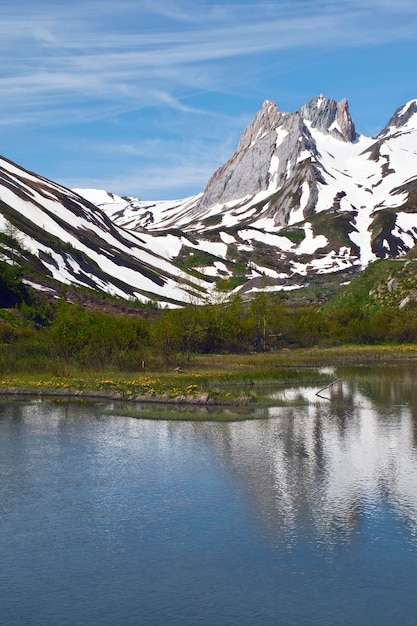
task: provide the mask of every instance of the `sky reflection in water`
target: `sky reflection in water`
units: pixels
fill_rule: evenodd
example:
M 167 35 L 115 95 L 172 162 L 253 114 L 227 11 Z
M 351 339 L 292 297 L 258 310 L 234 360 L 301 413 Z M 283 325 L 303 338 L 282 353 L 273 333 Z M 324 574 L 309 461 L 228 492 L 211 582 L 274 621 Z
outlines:
M 0 581 L 3 590 L 2 611 L 8 626 L 32 624 L 163 625 L 366 624 L 414 624 L 417 605 L 415 594 L 417 579 L 417 481 L 415 367 L 339 368 L 334 376 L 342 381 L 327 390 L 329 399 L 311 398 L 313 388 L 284 393 L 308 394 L 312 401 L 307 407 L 269 408 L 271 419 L 230 423 L 157 422 L 105 416 L 101 404 L 20 402 L 0 403 Z

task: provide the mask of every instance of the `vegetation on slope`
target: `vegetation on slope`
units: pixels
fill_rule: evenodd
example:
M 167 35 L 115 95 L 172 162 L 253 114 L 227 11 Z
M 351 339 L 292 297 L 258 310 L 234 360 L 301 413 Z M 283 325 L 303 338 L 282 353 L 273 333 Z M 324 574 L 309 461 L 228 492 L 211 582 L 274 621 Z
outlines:
M 128 398 L 165 399 L 181 398 L 186 403 L 192 398 L 203 403 L 210 397 L 224 401 L 231 400 L 227 385 L 238 382 L 241 386 L 268 379 L 285 381 L 300 376 L 299 364 L 314 364 L 353 358 L 386 358 L 398 353 L 416 358 L 417 350 L 409 345 L 417 342 L 417 303 L 411 298 L 401 305 L 415 288 L 414 261 L 378 261 L 362 273 L 338 296 L 323 306 L 260 293 L 245 302 L 240 296 L 199 307 L 190 305 L 180 309 L 164 309 L 127 302 L 89 290 L 71 287 L 57 299 L 45 293 L 34 292 L 22 281 L 19 267 L 0 262 L 0 389 L 18 388 L 33 391 Z
M 417 252 L 413 250 L 401 259 L 378 260 L 371 264 L 335 297 L 328 302 L 323 308 L 324 312 L 342 308 L 367 309 L 373 311 L 378 311 L 389 308 L 402 308 L 417 300 L 417 261 L 414 257 Z
M 405 307 L 364 306 L 362 283 L 369 292 L 366 274 L 359 276 L 360 286 L 358 293 L 346 290 L 345 306 L 328 304 L 320 309 L 317 305 L 290 302 L 260 292 L 247 302 L 236 296 L 230 300 L 199 307 L 190 305 L 180 309 L 167 310 L 129 307 L 113 301 L 113 308 L 101 300 L 94 301 L 92 296 L 81 305 L 60 300 L 53 302 L 32 294 L 17 280 L 10 293 L 22 293 L 20 301 L 16 306 L 2 309 L 0 319 L 0 338 L 3 344 L 0 353 L 0 372 L 15 371 L 32 371 L 48 373 L 73 367 L 83 369 L 94 368 L 98 370 L 113 367 L 120 371 L 134 371 L 145 367 L 150 370 L 167 369 L 188 363 L 195 354 L 268 352 L 274 350 L 334 345 L 392 343 L 417 341 L 417 303 L 409 302 Z

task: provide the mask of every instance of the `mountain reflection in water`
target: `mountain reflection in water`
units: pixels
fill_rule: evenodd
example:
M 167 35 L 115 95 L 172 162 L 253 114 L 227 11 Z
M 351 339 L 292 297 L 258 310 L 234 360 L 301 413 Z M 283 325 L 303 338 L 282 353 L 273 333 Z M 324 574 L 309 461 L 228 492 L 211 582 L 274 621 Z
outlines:
M 318 398 L 317 387 L 273 389 L 270 396 L 309 400 L 286 407 L 253 407 L 249 409 L 265 419 L 231 422 L 142 420 L 104 414 L 108 403 L 24 401 L 0 402 L 0 582 L 2 586 L 2 617 L 8 626 L 73 626 L 77 624 L 137 626 L 207 626 L 218 625 L 260 626 L 328 624 L 383 625 L 416 623 L 417 529 L 416 365 L 387 364 L 383 366 L 335 368 L 333 384 Z
M 413 531 L 417 531 L 417 462 L 416 435 L 417 395 L 414 384 L 416 371 L 415 365 L 402 367 L 339 368 L 337 374 L 341 378 L 323 392 L 329 399 L 317 397 L 317 387 L 300 387 L 273 392 L 272 397 L 288 400 L 307 400 L 309 405 L 289 408 L 271 407 L 267 411 L 271 419 L 225 425 L 221 438 L 206 427 L 206 435 L 219 454 L 230 461 L 243 479 L 253 500 L 270 528 L 283 541 L 291 540 L 291 535 L 300 525 L 311 524 L 326 543 L 347 538 L 357 531 L 362 516 L 382 499 L 390 503 Z

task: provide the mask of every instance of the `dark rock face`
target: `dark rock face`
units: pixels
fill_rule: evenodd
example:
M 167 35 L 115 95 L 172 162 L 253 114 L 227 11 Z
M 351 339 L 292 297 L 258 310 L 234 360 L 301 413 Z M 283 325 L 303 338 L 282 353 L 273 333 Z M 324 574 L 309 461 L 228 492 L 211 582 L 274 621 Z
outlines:
M 379 133 L 378 137 L 383 137 L 389 133 L 392 128 L 400 129 L 403 126 L 411 119 L 411 117 L 417 113 L 417 100 L 413 100 L 408 103 L 398 108 L 394 114 L 389 121 L 385 128 Z
M 334 100 L 326 98 L 322 95 L 314 98 L 301 108 L 301 116 L 306 120 L 310 122 L 312 127 L 324 133 L 330 134 L 341 140 L 349 142 L 353 142 L 357 138 L 355 127 L 350 114 L 347 100 L 343 99 L 338 103 Z

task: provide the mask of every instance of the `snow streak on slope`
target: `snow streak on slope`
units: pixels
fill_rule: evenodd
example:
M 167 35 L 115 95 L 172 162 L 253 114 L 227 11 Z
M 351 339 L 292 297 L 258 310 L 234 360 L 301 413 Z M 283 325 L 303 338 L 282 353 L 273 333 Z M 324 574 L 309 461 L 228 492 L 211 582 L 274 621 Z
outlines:
M 359 247 L 362 266 L 383 255 L 373 247 L 372 226 L 384 214 L 384 210 L 395 211 L 395 223 L 400 229 L 404 248 L 411 248 L 415 244 L 417 221 L 415 213 L 406 213 L 400 210 L 407 201 L 408 193 L 395 191 L 408 181 L 415 180 L 417 175 L 417 120 L 413 119 L 416 126 L 412 126 L 411 121 L 400 131 L 396 128 L 385 134 L 385 139 L 377 140 L 361 136 L 356 143 L 342 143 L 330 136 L 326 136 L 312 130 L 312 134 L 314 138 L 321 157 L 320 161 L 324 183 L 318 183 L 319 195 L 315 211 L 330 209 L 336 196 L 340 196 L 336 211 L 356 212 L 353 223 L 357 231 L 350 234 L 351 241 Z M 391 248 L 388 236 L 381 249 L 389 256 Z
M 228 260 L 247 258 L 246 279 L 256 279 L 265 276 L 276 282 L 267 289 L 282 289 L 297 286 L 297 278 L 364 267 L 379 256 L 393 256 L 414 246 L 417 233 L 417 222 L 409 207 L 403 208 L 410 194 L 403 184 L 416 179 L 417 172 L 416 134 L 417 100 L 400 108 L 378 138 L 369 138 L 357 134 L 350 116 L 347 101 L 335 102 L 320 96 L 293 114 L 279 112 L 274 103 L 267 101 L 244 133 L 236 153 L 214 174 L 202 194 L 182 200 L 157 202 L 146 202 L 133 198 L 123 198 L 95 190 L 76 190 L 92 202 L 100 206 L 115 223 L 144 237 L 158 235 L 154 249 L 167 258 L 194 254 L 196 249 L 211 255 L 195 269 L 213 278 L 231 277 L 234 272 Z
M 62 282 L 84 285 L 122 296 L 157 299 L 173 305 L 191 300 L 202 302 L 219 282 L 225 289 L 246 291 L 295 289 L 322 275 L 336 274 L 342 283 L 346 276 L 382 256 L 398 257 L 417 242 L 417 100 L 413 100 L 397 110 L 383 131 L 375 138 L 361 136 L 356 131 L 345 99 L 338 103 L 321 95 L 293 113 L 280 112 L 272 101 L 266 101 L 242 136 L 236 151 L 212 176 L 200 194 L 184 199 L 169 201 L 145 201 L 92 189 L 69 190 L 26 171 L 5 160 L 0 161 L 0 228 L 12 223 L 18 228 L 24 248 L 50 276 Z
M 3 229 L 12 229 L 17 235 L 24 251 L 38 260 L 38 265 L 43 265 L 46 274 L 63 283 L 92 287 L 123 297 L 156 298 L 172 304 L 187 302 L 191 297 L 204 299 L 206 286 L 202 280 L 198 282 L 170 262 L 171 250 L 167 249 L 167 242 L 158 247 L 151 236 L 140 236 L 131 231 L 120 229 L 95 205 L 86 201 L 77 194 L 22 169 L 2 158 L 0 164 L 0 205 Z

